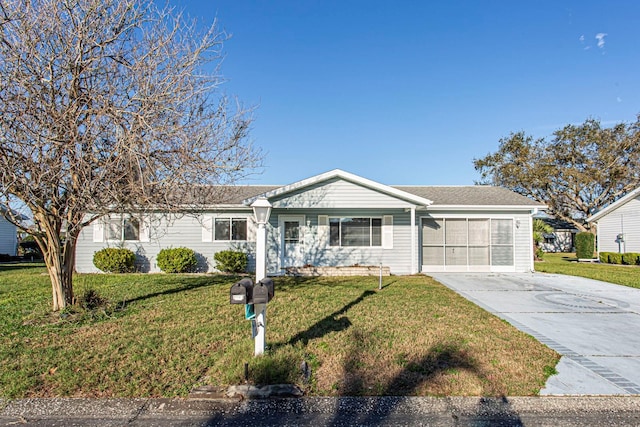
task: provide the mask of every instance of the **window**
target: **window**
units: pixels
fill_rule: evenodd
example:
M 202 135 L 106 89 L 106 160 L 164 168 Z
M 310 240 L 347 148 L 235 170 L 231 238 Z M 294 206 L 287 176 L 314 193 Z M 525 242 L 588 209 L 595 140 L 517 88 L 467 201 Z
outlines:
M 422 218 L 422 249 L 423 265 L 466 266 L 512 266 L 514 262 L 513 255 L 513 219 L 467 218 Z
M 215 240 L 223 240 L 243 241 L 247 240 L 247 218 L 216 218 L 215 223 L 214 232 Z
M 330 246 L 346 246 L 350 247 L 359 246 L 382 246 L 382 218 L 330 218 L 329 222 L 330 234 Z
M 138 219 L 130 217 L 121 217 L 117 218 L 113 218 L 109 219 L 106 225 L 106 234 L 107 240 L 122 241 L 136 241 L 140 240 L 140 222 Z

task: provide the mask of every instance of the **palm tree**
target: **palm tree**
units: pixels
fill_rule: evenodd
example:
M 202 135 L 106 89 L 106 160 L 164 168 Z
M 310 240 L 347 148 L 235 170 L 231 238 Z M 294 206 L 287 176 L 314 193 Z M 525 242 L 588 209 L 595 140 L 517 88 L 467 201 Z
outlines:
M 534 219 L 533 224 L 533 239 L 535 259 L 538 260 L 542 259 L 543 251 L 540 246 L 544 239 L 544 234 L 549 234 L 553 233 L 554 229 L 548 224 L 541 219 Z

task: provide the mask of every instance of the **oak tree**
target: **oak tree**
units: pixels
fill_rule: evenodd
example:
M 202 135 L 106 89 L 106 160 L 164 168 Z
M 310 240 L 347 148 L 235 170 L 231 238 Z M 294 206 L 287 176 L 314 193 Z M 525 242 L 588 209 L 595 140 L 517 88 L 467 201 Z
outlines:
M 215 23 L 204 27 L 168 6 L 161 8 L 146 0 L 0 0 L 0 203 L 6 205 L 7 218 L 32 235 L 42 250 L 51 281 L 54 311 L 74 302 L 72 275 L 74 270 L 76 241 L 82 228 L 108 213 L 153 209 L 168 212 L 204 202 L 215 203 L 216 193 L 195 190 L 210 188 L 209 184 L 233 183 L 255 170 L 261 156 L 248 139 L 251 111 L 228 99 L 221 90 L 222 77 L 220 73 L 221 49 L 226 36 Z M 10 212 L 26 212 L 32 221 L 24 221 Z
M 603 127 L 599 120 L 589 119 L 578 125 L 568 125 L 554 132 L 552 137 L 535 139 L 523 132 L 516 132 L 501 140 L 497 151 L 474 161 L 475 169 L 481 174 L 482 182 L 504 187 L 548 205 L 548 213 L 571 223 L 582 231 L 587 231 L 590 225 L 585 222 L 587 217 L 617 200 L 630 191 L 640 186 L 640 116 L 632 123 L 620 123 L 610 127 Z

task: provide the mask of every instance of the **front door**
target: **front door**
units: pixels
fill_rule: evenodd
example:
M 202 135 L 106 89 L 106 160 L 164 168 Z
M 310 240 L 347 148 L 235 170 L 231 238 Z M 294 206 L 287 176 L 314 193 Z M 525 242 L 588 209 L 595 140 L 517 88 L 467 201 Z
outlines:
M 304 265 L 304 230 L 305 216 L 288 216 L 279 216 L 279 224 L 281 240 L 281 268 L 292 267 L 300 267 Z

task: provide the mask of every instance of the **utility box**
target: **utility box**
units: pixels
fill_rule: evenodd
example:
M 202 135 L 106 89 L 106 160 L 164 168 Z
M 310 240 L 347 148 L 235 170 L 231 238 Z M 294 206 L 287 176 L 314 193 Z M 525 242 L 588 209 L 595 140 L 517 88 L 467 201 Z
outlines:
M 274 284 L 272 278 L 266 278 L 255 284 L 253 288 L 253 304 L 265 304 L 269 302 L 273 298 L 274 294 Z
M 248 278 L 245 278 L 237 282 L 233 285 L 230 290 L 230 304 L 251 304 L 253 296 L 253 288 L 254 288 L 252 280 Z

